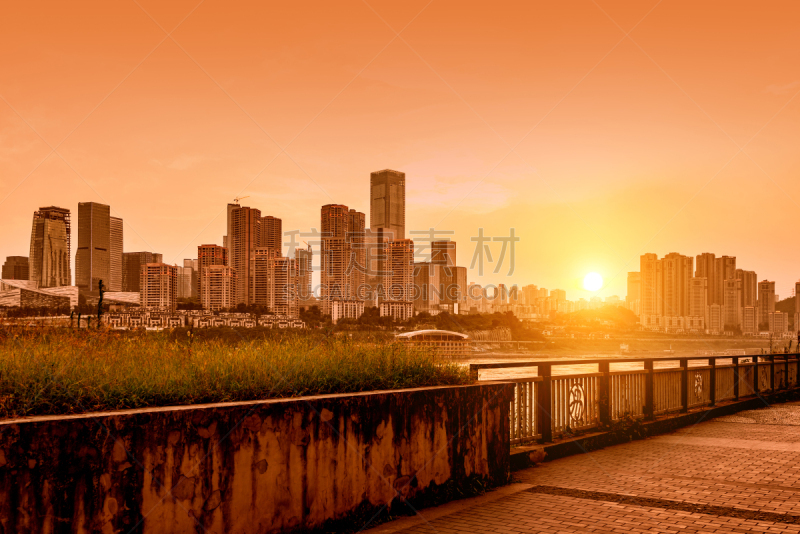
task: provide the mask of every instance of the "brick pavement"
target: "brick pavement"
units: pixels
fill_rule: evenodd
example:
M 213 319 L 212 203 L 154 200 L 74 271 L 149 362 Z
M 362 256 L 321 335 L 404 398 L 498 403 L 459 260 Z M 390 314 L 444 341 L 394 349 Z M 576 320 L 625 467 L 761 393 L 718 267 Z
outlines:
M 514 533 L 609 532 L 687 533 L 737 532 L 800 533 L 800 402 L 781 405 L 719 418 L 665 435 L 553 461 L 513 474 L 518 483 L 513 493 L 489 500 L 478 498 L 450 513 L 423 510 L 414 518 L 376 528 L 376 532 L 431 533 L 450 534 L 471 532 Z

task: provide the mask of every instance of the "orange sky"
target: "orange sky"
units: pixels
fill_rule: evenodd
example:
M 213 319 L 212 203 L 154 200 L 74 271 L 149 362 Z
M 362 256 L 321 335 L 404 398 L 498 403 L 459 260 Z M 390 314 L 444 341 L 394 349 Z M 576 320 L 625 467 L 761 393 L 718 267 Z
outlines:
M 369 172 L 390 167 L 407 173 L 407 228 L 455 230 L 460 265 L 469 265 L 478 226 L 489 236 L 519 235 L 515 276 L 470 273 L 470 281 L 527 284 L 568 289 L 569 299 L 590 296 L 577 286 L 587 271 L 599 271 L 608 282 L 599 295 L 624 294 L 625 271 L 638 270 L 638 256 L 643 252 L 737 255 L 739 266 L 776 281 L 782 298 L 800 276 L 800 96 L 800 6 L 795 2 L 704 2 L 608 1 L 488 3 L 453 1 L 245 2 L 125 0 L 117 2 L 4 2 L 0 21 L 0 257 L 28 254 L 32 211 L 55 204 L 76 211 L 78 201 L 103 201 L 125 220 L 125 251 L 155 250 L 171 263 L 195 257 L 197 244 L 222 241 L 225 204 L 238 195 L 251 195 L 244 203 L 283 219 L 284 230 L 318 227 L 321 204 L 342 203 L 368 213 Z

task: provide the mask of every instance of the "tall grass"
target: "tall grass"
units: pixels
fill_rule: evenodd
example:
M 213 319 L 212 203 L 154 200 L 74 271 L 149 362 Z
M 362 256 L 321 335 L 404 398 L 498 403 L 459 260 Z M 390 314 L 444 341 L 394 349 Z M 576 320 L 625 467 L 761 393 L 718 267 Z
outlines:
M 434 354 L 408 350 L 397 344 L 354 342 L 344 338 L 317 338 L 305 336 L 242 341 L 235 343 L 218 340 L 196 340 L 188 332 L 185 338 L 170 338 L 169 334 L 103 332 L 80 330 L 53 329 L 34 333 L 0 333 L 0 418 L 48 414 L 70 414 L 104 410 L 260 399 L 468 383 L 468 372 L 456 363 L 439 361 Z

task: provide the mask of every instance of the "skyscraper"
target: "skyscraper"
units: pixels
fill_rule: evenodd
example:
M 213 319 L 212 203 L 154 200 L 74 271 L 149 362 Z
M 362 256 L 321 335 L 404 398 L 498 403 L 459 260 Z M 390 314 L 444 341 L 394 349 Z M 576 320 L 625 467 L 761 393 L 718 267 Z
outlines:
M 689 282 L 689 307 L 688 316 L 695 317 L 703 317 L 707 322 L 707 292 L 708 280 L 703 277 L 692 277 Z
M 52 206 L 41 208 L 34 213 L 30 245 L 29 268 L 29 280 L 37 283 L 39 288 L 58 287 L 71 285 L 70 251 L 71 239 L 70 210 Z
M 756 307 L 758 298 L 757 295 L 757 288 L 758 284 L 757 275 L 754 271 L 747 271 L 737 268 L 734 275 L 737 280 L 741 280 L 741 307 Z
M 150 263 L 162 263 L 163 259 L 162 254 L 142 251 L 138 252 L 123 253 L 122 258 L 122 292 L 140 292 L 141 269 L 143 265 Z
M 442 265 L 447 276 L 452 276 L 452 269 L 456 264 L 456 242 L 447 240 L 445 241 L 435 241 L 431 242 L 431 263 Z
M 695 277 L 706 278 L 708 287 L 706 300 L 709 305 L 712 304 L 717 303 L 716 290 L 716 259 L 715 254 L 709 253 L 703 253 L 696 256 L 696 264 Z
M 736 257 L 725 256 L 721 256 L 715 259 L 715 293 L 716 303 L 724 306 L 724 298 L 723 289 L 725 281 L 735 279 L 736 263 Z
M 355 300 L 357 288 L 352 286 L 363 278 L 363 272 L 359 275 L 353 272 L 361 270 L 357 264 L 359 260 L 358 250 L 353 248 L 353 244 L 363 243 L 363 215 L 343 205 L 328 204 L 321 207 L 321 228 L 322 236 L 321 259 L 321 281 L 320 294 L 322 301 L 323 313 L 332 314 L 332 302 L 336 300 Z M 350 311 L 351 307 L 346 306 L 342 308 Z M 351 232 L 351 223 L 355 226 Z
M 168 310 L 175 310 L 176 306 L 177 288 L 177 267 L 168 265 L 163 263 L 149 263 L 142 266 L 140 282 L 140 305 L 145 308 L 158 308 Z
M 123 219 L 115 217 L 110 217 L 110 246 L 109 250 L 110 270 L 110 278 L 107 287 L 107 291 L 122 291 L 123 265 Z
M 29 280 L 29 258 L 20 256 L 8 256 L 2 267 L 2 273 L 0 276 L 1 279 L 10 280 Z
M 366 296 L 366 289 L 365 284 L 367 267 L 366 262 L 365 221 L 366 217 L 364 213 L 356 211 L 355 209 L 350 209 L 348 213 L 348 223 L 347 238 L 350 249 L 350 265 L 348 265 L 351 291 L 350 296 L 363 300 Z
M 236 304 L 243 304 L 248 305 L 252 303 L 251 296 L 251 258 L 253 251 L 260 243 L 261 214 L 260 210 L 247 207 L 232 208 L 230 217 L 231 225 L 228 237 L 229 265 L 236 270 L 237 277 L 236 292 Z
M 260 221 L 261 228 L 260 231 L 260 239 L 259 246 L 271 248 L 279 251 L 279 255 L 282 254 L 283 245 L 282 238 L 282 220 L 272 216 L 263 216 Z
M 380 316 L 391 316 L 398 320 L 405 320 L 413 316 L 414 284 L 414 245 L 413 240 L 393 240 L 387 244 L 386 253 L 386 268 L 382 275 L 382 286 L 385 297 L 380 306 Z
M 267 307 L 269 311 L 277 315 L 297 316 L 298 310 L 297 294 L 295 290 L 296 284 L 296 271 L 295 260 L 281 256 L 279 250 L 269 247 L 257 247 L 254 251 L 253 258 L 252 275 L 253 281 L 252 296 L 255 304 Z
M 734 278 L 725 280 L 723 284 L 723 327 L 741 327 L 742 321 L 742 308 L 741 304 L 742 300 L 742 281 Z
M 660 289 L 662 280 L 661 262 L 656 254 L 649 253 L 640 256 L 641 290 L 641 315 L 646 316 L 657 316 L 662 314 L 662 297 Z
M 295 248 L 295 266 L 297 273 L 297 288 L 296 290 L 299 300 L 306 300 L 311 298 L 312 294 L 312 258 L 313 258 L 311 246 L 306 249 Z
M 237 280 L 236 273 L 217 269 L 213 274 L 204 275 L 204 269 L 213 266 L 228 266 L 227 248 L 214 244 L 198 245 L 198 292 L 203 309 L 220 309 L 220 307 L 231 308 L 229 291 L 235 291 Z M 205 287 L 206 282 L 213 279 L 217 285 L 213 290 Z M 229 304 L 223 306 L 224 302 Z
M 766 327 L 769 323 L 769 314 L 775 312 L 775 282 L 765 280 L 758 283 L 758 295 L 759 323 L 760 327 Z
M 81 290 L 94 292 L 98 290 L 98 284 L 101 279 L 107 289 L 109 287 L 110 279 L 110 206 L 93 202 L 86 202 L 78 204 L 78 245 L 76 253 L 76 284 Z
M 387 169 L 382 171 L 372 172 L 370 178 L 370 228 L 373 232 L 380 228 L 392 230 L 394 240 L 400 240 L 405 239 L 405 173 Z
M 693 269 L 693 258 L 676 253 L 669 253 L 661 261 L 663 290 L 662 288 L 663 308 L 661 315 L 668 317 L 681 317 L 689 315 L 689 282 L 692 277 Z

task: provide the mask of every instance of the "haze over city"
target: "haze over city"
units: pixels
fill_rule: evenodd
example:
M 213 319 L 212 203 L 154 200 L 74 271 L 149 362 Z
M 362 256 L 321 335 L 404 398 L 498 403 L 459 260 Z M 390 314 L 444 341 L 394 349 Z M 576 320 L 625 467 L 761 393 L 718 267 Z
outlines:
M 499 6 L 490 10 L 460 3 L 426 2 L 248 6 L 210 2 L 8 5 L 0 22 L 0 209 L 0 257 L 29 254 L 31 214 L 41 206 L 60 205 L 77 213 L 77 202 L 104 202 L 125 222 L 125 250 L 156 250 L 171 264 L 195 256 L 198 244 L 219 242 L 225 231 L 225 204 L 248 194 L 247 204 L 282 219 L 284 230 L 307 230 L 318 225 L 320 205 L 338 203 L 369 212 L 368 173 L 389 167 L 406 173 L 406 228 L 454 230 L 462 265 L 468 265 L 478 227 L 491 236 L 506 236 L 513 226 L 519 239 L 513 283 L 566 289 L 571 299 L 595 295 L 581 287 L 586 273 L 599 272 L 607 282 L 597 295 L 625 295 L 626 272 L 638 270 L 640 254 L 677 252 L 692 256 L 705 252 L 734 256 L 762 279 L 775 280 L 781 298 L 792 295 L 800 254 L 794 245 L 800 186 L 797 160 L 800 76 L 797 71 L 800 12 L 790 4 L 706 6 L 685 2 L 597 3 Z M 482 277 L 470 270 L 469 280 L 483 284 L 504 282 L 490 271 Z

